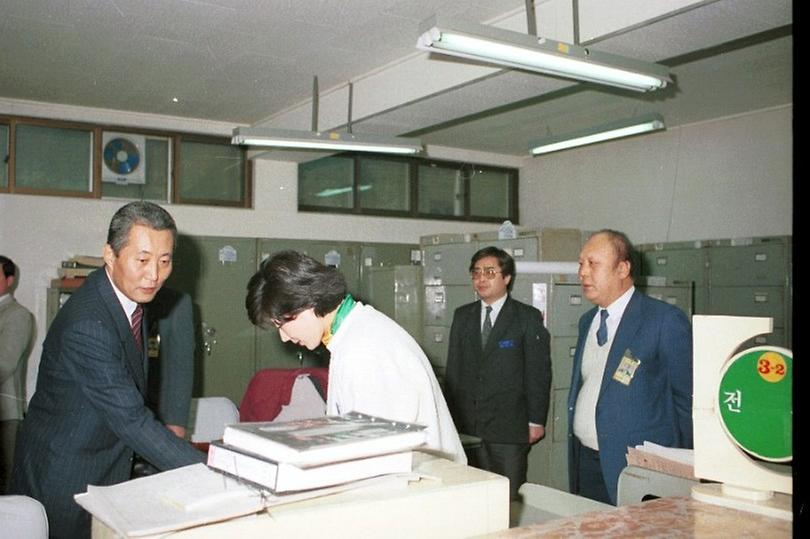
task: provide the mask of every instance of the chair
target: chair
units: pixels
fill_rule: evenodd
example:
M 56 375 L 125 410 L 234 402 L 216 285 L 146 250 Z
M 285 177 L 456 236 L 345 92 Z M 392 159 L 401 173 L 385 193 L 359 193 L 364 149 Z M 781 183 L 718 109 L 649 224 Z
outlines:
M 48 539 L 49 530 L 46 511 L 40 502 L 27 496 L 17 495 L 0 496 L 0 533 L 6 539 Z
M 283 369 L 263 369 L 257 372 L 248 384 L 239 409 L 242 421 L 278 421 L 316 417 L 325 415 L 325 396 L 328 390 L 328 368 L 311 368 Z
M 190 441 L 194 443 L 203 443 L 221 439 L 226 425 L 239 422 L 239 412 L 235 404 L 226 397 L 204 397 L 192 399 L 189 416 L 189 425 Z

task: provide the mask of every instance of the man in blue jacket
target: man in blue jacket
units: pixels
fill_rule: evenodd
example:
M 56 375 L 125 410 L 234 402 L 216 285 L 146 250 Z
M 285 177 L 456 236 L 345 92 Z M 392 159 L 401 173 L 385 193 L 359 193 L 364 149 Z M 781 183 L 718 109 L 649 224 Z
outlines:
M 579 260 L 579 276 L 585 297 L 597 306 L 581 317 L 568 404 L 569 428 L 569 479 L 571 492 L 599 501 L 616 504 L 618 476 L 625 465 L 627 448 L 649 441 L 665 446 L 692 448 L 692 336 L 689 321 L 680 309 L 645 295 L 635 289 L 631 272 L 632 245 L 623 233 L 611 230 L 602 230 L 593 235 L 582 249 Z

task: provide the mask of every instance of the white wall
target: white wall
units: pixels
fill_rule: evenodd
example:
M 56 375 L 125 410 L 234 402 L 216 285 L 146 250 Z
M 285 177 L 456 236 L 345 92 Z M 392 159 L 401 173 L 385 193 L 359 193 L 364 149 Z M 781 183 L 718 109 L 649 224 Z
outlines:
M 609 227 L 624 231 L 637 243 L 792 234 L 793 143 L 792 130 L 792 106 L 788 105 L 674 128 L 664 132 L 575 149 L 526 160 L 521 170 L 521 223 L 529 228 L 548 227 L 571 227 L 593 230 Z

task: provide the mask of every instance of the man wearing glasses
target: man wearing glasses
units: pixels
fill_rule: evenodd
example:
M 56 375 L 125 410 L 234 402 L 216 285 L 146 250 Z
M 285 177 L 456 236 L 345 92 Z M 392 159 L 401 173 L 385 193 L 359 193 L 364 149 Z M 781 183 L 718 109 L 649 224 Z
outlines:
M 549 334 L 543 325 L 542 315 L 539 310 L 514 300 L 509 295 L 514 279 L 515 265 L 513 258 L 501 249 L 489 246 L 473 254 L 469 270 L 474 288 L 480 300 L 460 307 L 455 312 L 450 335 L 446 374 L 446 396 L 451 413 L 460 432 L 482 438 L 481 446 L 469 451 L 468 456 L 471 465 L 508 477 L 510 482 L 510 498 L 515 501 L 520 486 L 526 481 L 528 453 L 531 445 L 543 438 L 549 403 L 551 376 Z

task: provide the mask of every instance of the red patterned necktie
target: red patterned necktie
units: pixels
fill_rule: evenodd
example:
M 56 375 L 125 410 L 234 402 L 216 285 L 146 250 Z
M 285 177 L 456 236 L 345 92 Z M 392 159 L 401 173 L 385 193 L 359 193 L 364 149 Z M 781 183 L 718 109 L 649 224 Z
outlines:
M 139 303 L 136 308 L 132 315 L 131 326 L 132 333 L 139 350 L 143 349 L 142 337 L 142 333 L 141 329 L 142 327 L 143 309 Z

